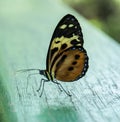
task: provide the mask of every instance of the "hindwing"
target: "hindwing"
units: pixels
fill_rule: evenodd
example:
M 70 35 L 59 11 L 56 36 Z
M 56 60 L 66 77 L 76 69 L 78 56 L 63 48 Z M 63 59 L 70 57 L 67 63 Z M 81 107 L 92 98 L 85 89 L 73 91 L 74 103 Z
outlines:
M 74 81 L 79 79 L 80 78 L 84 76 L 88 68 L 88 57 L 86 52 L 84 48 L 79 46 L 80 47 L 76 46 L 78 47 L 71 47 L 66 50 L 62 53 L 61 54 L 56 60 L 54 63 L 54 66 L 53 64 L 51 72 L 55 74 L 54 75 L 57 80 L 68 82 Z

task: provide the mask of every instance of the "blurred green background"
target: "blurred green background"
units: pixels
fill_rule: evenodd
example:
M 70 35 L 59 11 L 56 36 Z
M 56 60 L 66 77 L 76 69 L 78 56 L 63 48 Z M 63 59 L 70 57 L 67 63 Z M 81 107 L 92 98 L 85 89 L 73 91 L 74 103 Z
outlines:
M 63 0 L 64 2 L 68 4 L 73 8 L 79 13 L 83 15 L 85 17 L 92 23 L 101 29 L 106 33 L 112 37 L 113 38 L 120 43 L 120 0 Z
M 58 96 L 52 90 L 57 87 L 53 85 L 50 86 L 46 84 L 46 89 L 45 94 L 49 96 L 42 99 L 38 98 L 35 92 L 37 84 L 37 80 L 39 82 L 41 77 L 35 77 L 35 83 L 30 83 L 30 88 L 27 95 L 26 91 L 27 77 L 19 75 L 18 78 L 14 75 L 14 71 L 25 68 L 44 68 L 46 63 L 44 63 L 46 56 L 48 47 L 51 36 L 58 21 L 62 15 L 67 12 L 71 12 L 69 8 L 68 10 L 64 7 L 59 6 L 56 0 L 0 0 L 0 67 L 0 122 L 40 122 L 39 119 L 43 122 L 53 119 L 54 120 L 61 121 L 61 116 L 63 121 L 78 121 L 79 118 L 81 121 L 94 120 L 98 120 L 98 117 L 103 120 L 104 119 L 113 121 L 113 119 L 119 119 L 119 110 L 117 111 L 116 109 L 119 105 L 119 99 L 116 100 L 116 92 L 111 95 L 112 89 L 119 90 L 117 83 L 112 81 L 119 81 L 119 74 L 118 76 L 119 70 L 119 51 L 118 53 L 119 47 L 115 43 L 110 43 L 110 39 L 107 39 L 104 35 L 99 33 L 97 36 L 94 36 L 96 31 L 93 27 L 84 26 L 85 31 L 89 33 L 85 35 L 88 40 L 86 46 L 90 57 L 92 57 L 90 61 L 90 69 L 88 75 L 85 79 L 86 82 L 81 83 L 77 82 L 76 85 L 70 86 L 71 91 L 75 89 L 74 94 L 73 101 L 68 99 L 64 99 L 64 95 Z M 63 1 L 71 6 L 91 22 L 106 32 L 116 40 L 120 42 L 120 37 L 119 32 L 120 28 L 119 23 L 119 1 L 114 0 L 58 0 L 59 2 Z M 62 107 L 53 109 L 54 107 L 49 107 L 49 109 L 44 109 L 44 105 L 46 107 L 54 105 L 58 106 L 59 104 L 65 106 L 67 105 L 68 107 Z M 69 109 L 69 105 L 73 104 L 75 107 L 75 113 L 70 107 Z M 100 88 L 103 92 L 97 92 L 96 88 Z M 100 44 L 105 44 L 102 48 L 102 52 Z M 86 22 L 82 24 L 90 25 Z M 56 17 L 53 18 L 52 19 L 51 15 Z M 111 47 L 106 49 L 106 46 Z M 99 40 L 95 41 L 97 37 Z M 100 79 L 100 83 L 97 81 Z M 102 85 L 106 83 L 106 86 Z M 107 103 L 111 103 L 108 106 Z M 92 42 L 92 47 L 90 46 Z M 111 82 L 106 82 L 109 80 Z M 99 87 L 98 83 L 101 85 Z M 34 85 L 36 87 L 33 89 Z M 100 77 L 98 80 L 97 77 Z M 115 109 L 112 108 L 115 106 Z

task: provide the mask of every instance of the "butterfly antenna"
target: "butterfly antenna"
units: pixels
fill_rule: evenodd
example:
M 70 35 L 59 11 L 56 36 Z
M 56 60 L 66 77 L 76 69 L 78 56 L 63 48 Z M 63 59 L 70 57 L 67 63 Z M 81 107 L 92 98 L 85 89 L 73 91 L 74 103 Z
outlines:
M 20 69 L 22 70 L 18 70 L 14 72 L 14 76 L 15 75 L 18 73 L 22 73 L 31 71 L 35 71 L 35 70 L 40 72 L 42 70 L 38 69 Z
M 40 69 L 22 69 L 20 70 L 15 71 L 18 72 L 28 72 L 33 70 L 40 71 Z

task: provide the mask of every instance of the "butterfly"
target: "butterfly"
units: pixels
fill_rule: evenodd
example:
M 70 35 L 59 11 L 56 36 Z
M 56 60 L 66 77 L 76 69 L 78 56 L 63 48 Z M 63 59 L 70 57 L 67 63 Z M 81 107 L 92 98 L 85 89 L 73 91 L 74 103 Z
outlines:
M 64 91 L 67 95 L 71 96 L 62 86 L 58 81 L 67 82 L 72 82 L 77 80 L 81 78 L 85 75 L 88 68 L 88 62 L 89 58 L 88 58 L 86 50 L 83 47 L 83 43 L 84 43 L 82 31 L 80 25 L 78 21 L 73 15 L 69 14 L 67 14 L 62 18 L 56 27 L 53 34 L 49 47 L 47 55 L 46 64 L 46 70 L 36 69 L 26 69 L 21 71 L 23 71 L 38 70 L 40 75 L 42 75 L 47 79 L 41 79 L 41 81 L 39 89 L 36 91 L 40 91 L 41 89 L 41 93 L 40 96 L 42 96 L 43 91 L 45 82 L 51 81 L 59 86 L 60 89 Z

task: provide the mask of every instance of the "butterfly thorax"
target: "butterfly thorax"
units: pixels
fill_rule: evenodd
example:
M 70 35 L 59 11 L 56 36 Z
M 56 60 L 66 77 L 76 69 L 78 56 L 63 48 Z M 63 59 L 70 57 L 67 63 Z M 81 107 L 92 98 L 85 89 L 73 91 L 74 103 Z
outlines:
M 40 74 L 45 76 L 49 81 L 52 80 L 53 82 L 54 77 L 55 76 L 51 74 L 46 70 L 40 70 L 39 72 Z

